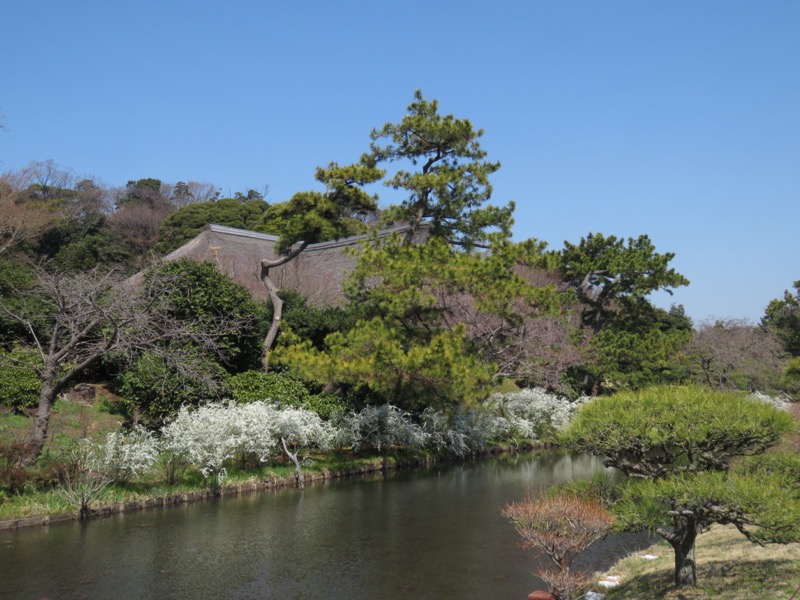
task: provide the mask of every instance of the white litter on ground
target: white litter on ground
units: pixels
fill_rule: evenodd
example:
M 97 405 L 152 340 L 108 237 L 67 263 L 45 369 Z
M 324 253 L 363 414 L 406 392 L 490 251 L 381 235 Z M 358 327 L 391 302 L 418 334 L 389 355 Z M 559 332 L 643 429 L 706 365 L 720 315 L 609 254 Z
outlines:
M 590 591 L 583 596 L 583 600 L 603 600 L 604 596 L 604 594 L 598 592 Z
M 602 580 L 598 581 L 598 585 L 602 587 L 609 588 L 618 586 L 620 577 L 618 576 L 607 576 Z
M 645 554 L 647 555 L 643 555 L 641 558 L 648 560 L 654 560 L 659 558 L 661 557 L 649 554 Z

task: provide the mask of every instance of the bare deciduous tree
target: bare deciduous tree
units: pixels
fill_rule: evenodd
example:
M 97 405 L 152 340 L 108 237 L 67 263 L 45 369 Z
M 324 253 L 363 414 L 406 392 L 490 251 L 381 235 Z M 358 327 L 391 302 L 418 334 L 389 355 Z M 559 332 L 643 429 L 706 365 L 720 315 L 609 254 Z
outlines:
M 162 184 L 162 192 L 169 198 L 171 203 L 176 209 L 192 204 L 212 201 L 217 199 L 220 193 L 218 188 L 213 184 L 194 181 L 191 180 L 187 182 L 180 181 L 174 185 Z
M 150 252 L 158 239 L 158 230 L 168 215 L 172 212 L 172 208 L 164 206 L 153 207 L 145 203 L 131 203 L 120 206 L 110 219 L 112 226 L 116 231 L 120 238 L 132 251 L 136 257 L 138 269 L 144 269 L 150 261 Z
M 468 293 L 456 292 L 440 287 L 430 291 L 436 299 L 436 307 L 442 318 L 444 326 L 451 330 L 462 324 L 466 326 L 467 335 L 483 359 L 496 365 L 496 375 L 523 381 L 528 386 L 563 392 L 568 392 L 562 380 L 565 370 L 585 360 L 584 351 L 573 335 L 580 328 L 579 315 L 573 311 L 562 316 L 519 297 L 510 302 L 510 311 L 506 314 L 491 313 L 479 308 L 476 299 Z M 535 269 L 523 269 L 521 275 L 528 284 L 542 291 L 555 290 L 557 274 Z
M 169 300 L 162 294 L 170 274 L 145 279 L 138 288 L 114 275 L 95 272 L 74 274 L 52 273 L 38 269 L 35 287 L 19 295 L 20 303 L 17 309 L 0 302 L 0 312 L 22 324 L 42 360 L 37 372 L 42 382 L 29 446 L 20 463 L 29 465 L 36 460 L 44 447 L 52 409 L 59 395 L 78 379 L 85 370 L 96 365 L 104 357 L 111 354 L 132 360 L 138 353 L 147 350 L 199 380 L 210 379 L 184 344 L 167 342 L 189 342 L 207 354 L 221 352 L 219 340 L 240 331 L 246 324 L 227 316 L 220 317 L 211 327 L 207 322 L 201 327 L 169 317 Z
M 56 217 L 55 213 L 45 201 L 24 201 L 24 190 L 30 183 L 30 172 L 23 170 L 15 173 L 6 173 L 0 176 L 0 253 L 28 240 L 36 239 L 52 225 Z
M 765 390 L 778 379 L 785 362 L 783 350 L 779 341 L 775 336 L 764 329 L 753 325 L 745 320 L 728 319 L 704 322 L 700 324 L 693 339 L 686 349 L 694 368 L 696 376 L 710 387 L 718 390 L 733 389 L 744 389 L 750 391 Z

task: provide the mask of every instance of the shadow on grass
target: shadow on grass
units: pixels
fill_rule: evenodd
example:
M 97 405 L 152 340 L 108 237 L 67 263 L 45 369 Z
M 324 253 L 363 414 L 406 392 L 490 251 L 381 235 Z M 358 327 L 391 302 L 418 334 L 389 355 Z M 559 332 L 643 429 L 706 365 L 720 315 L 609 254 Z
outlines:
M 791 599 L 798 590 L 800 583 L 800 562 L 790 559 L 775 559 L 771 560 L 739 561 L 711 561 L 699 562 L 697 572 L 698 582 L 696 587 L 677 590 L 673 588 L 673 568 L 663 568 L 643 574 L 623 583 L 618 587 L 607 591 L 606 600 L 657 599 L 681 600 L 708 599 L 742 600 L 756 598 L 768 598 L 772 600 Z

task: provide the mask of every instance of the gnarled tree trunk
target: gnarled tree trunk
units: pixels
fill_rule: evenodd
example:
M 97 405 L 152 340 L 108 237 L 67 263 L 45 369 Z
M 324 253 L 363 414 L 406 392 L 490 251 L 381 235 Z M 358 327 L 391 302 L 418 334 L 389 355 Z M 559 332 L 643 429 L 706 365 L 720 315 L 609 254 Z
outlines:
M 659 528 L 658 534 L 669 542 L 674 551 L 675 559 L 674 582 L 676 588 L 687 587 L 696 585 L 696 565 L 694 559 L 694 551 L 695 543 L 698 532 L 698 523 L 694 517 L 689 516 L 676 518 L 676 526 L 671 532 Z
M 270 276 L 270 269 L 287 263 L 298 256 L 308 245 L 308 242 L 301 242 L 299 245 L 277 259 L 271 260 L 265 259 L 261 261 L 261 272 L 260 277 L 267 289 L 273 308 L 273 319 L 269 330 L 265 338 L 262 348 L 262 367 L 265 372 L 269 370 L 269 354 L 279 331 L 281 323 L 283 302 L 278 295 L 279 290 L 277 286 Z

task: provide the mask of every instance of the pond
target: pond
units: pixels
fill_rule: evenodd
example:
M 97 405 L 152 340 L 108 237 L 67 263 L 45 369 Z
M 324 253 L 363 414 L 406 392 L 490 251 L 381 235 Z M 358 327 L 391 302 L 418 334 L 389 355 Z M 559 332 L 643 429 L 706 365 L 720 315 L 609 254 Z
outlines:
M 549 451 L 540 453 L 497 457 L 415 471 L 400 471 L 384 477 L 346 480 L 312 486 L 304 491 L 280 490 L 119 515 L 83 523 L 75 522 L 34 529 L 0 532 L 0 598 L 125 598 L 338 599 L 525 599 L 531 590 L 545 588 L 533 574 L 535 555 L 518 547 L 518 535 L 500 512 L 504 505 L 552 484 L 590 476 L 604 467 L 596 458 Z M 639 537 L 618 535 L 600 542 L 582 558 L 594 568 L 607 567 L 616 557 L 643 542 Z

